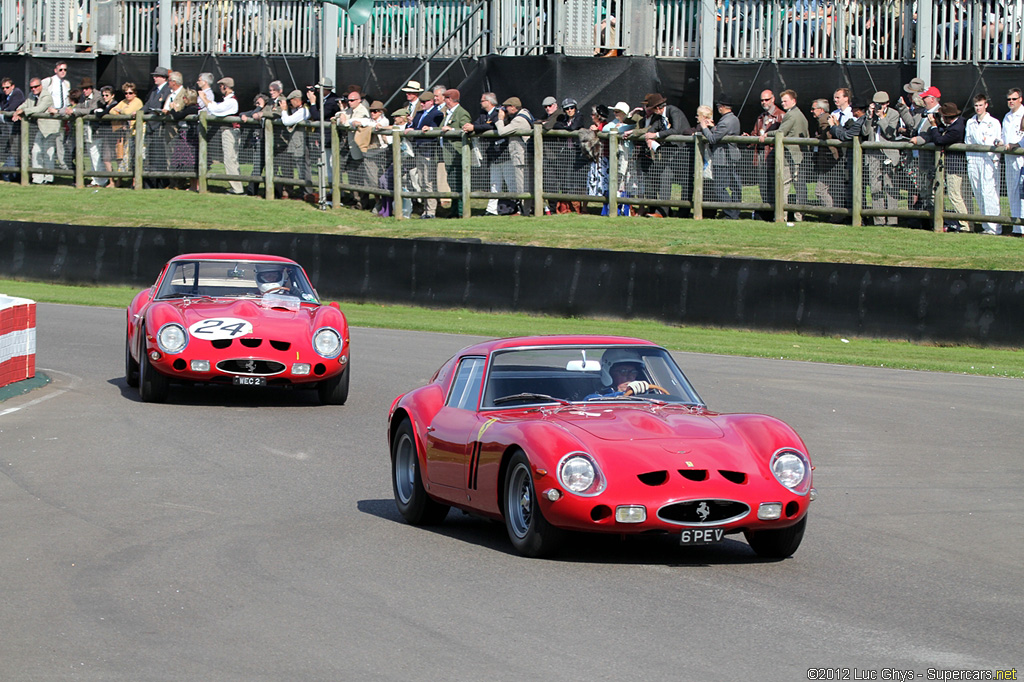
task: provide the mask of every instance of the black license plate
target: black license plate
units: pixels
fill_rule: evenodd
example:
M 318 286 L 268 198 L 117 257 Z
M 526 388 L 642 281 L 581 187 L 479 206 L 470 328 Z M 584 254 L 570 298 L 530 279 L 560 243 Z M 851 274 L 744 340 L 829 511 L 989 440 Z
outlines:
M 724 528 L 701 528 L 699 529 L 686 529 L 681 532 L 680 544 L 689 546 L 694 545 L 706 545 L 721 542 L 724 537 Z
M 233 385 L 254 386 L 263 387 L 267 385 L 266 377 L 246 376 L 233 376 Z

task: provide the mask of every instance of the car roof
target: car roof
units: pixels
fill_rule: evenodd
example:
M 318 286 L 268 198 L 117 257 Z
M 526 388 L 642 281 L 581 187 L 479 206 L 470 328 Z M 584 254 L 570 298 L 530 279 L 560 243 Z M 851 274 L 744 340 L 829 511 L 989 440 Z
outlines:
M 238 260 L 251 261 L 265 261 L 298 264 L 291 259 L 279 256 L 266 254 L 237 253 L 203 252 L 201 253 L 194 253 L 182 254 L 174 257 L 171 262 L 182 260 L 215 260 L 234 261 Z
M 619 345 L 640 345 L 654 347 L 658 345 L 646 340 L 637 338 L 605 335 L 539 335 L 535 336 L 514 337 L 491 340 L 470 346 L 460 351 L 459 355 L 480 354 L 487 354 L 497 350 L 513 348 L 592 345 L 596 346 Z

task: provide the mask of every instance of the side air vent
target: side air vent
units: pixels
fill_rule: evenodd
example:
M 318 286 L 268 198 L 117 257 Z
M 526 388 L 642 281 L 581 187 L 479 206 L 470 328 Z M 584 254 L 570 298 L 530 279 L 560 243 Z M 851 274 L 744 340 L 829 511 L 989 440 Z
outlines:
M 638 479 L 643 483 L 650 486 L 660 486 L 667 482 L 668 478 L 668 471 L 664 470 L 660 471 L 656 471 L 638 474 Z
M 747 483 L 747 477 L 746 473 L 726 470 L 719 470 L 719 474 L 729 481 L 741 485 Z

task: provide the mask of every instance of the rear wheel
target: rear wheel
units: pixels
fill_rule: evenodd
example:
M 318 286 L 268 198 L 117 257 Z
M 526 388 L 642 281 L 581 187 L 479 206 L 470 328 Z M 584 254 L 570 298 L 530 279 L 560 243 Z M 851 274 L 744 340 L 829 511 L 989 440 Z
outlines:
M 126 337 L 125 352 L 125 379 L 128 386 L 134 388 L 139 386 L 139 378 L 140 367 L 138 362 L 132 357 L 130 349 L 130 340 Z
M 505 525 L 510 539 L 517 552 L 524 556 L 536 558 L 551 555 L 561 543 L 563 536 L 563 531 L 550 525 L 543 516 L 536 495 L 530 463 L 524 452 L 518 451 L 510 460 L 505 481 L 504 510 Z
M 403 420 L 392 440 L 391 454 L 393 487 L 396 506 L 406 521 L 413 525 L 430 525 L 440 523 L 447 515 L 450 507 L 439 503 L 430 498 L 423 487 L 416 445 L 411 424 L 408 420 Z
M 140 360 L 139 389 L 140 396 L 143 402 L 165 402 L 169 389 L 169 379 L 153 367 L 147 354 L 143 353 Z
M 801 543 L 804 533 L 807 519 L 806 515 L 799 522 L 787 528 L 777 530 L 747 531 L 744 534 L 749 545 L 760 557 L 778 559 L 789 557 L 795 552 Z
M 345 368 L 339 375 L 320 382 L 317 386 L 319 398 L 322 404 L 329 405 L 343 405 L 347 400 L 349 389 L 349 367 L 347 364 Z

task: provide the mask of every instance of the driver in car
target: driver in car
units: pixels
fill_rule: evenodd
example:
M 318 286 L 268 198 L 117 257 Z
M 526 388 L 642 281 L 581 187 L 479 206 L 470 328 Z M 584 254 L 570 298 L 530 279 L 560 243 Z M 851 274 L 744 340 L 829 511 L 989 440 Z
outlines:
M 291 289 L 288 281 L 286 269 L 282 267 L 275 267 L 261 270 L 256 273 L 256 280 L 261 294 L 265 295 L 269 294 L 290 295 Z
M 609 349 L 604 353 L 601 363 L 602 367 L 601 376 L 605 387 L 596 393 L 589 395 L 584 399 L 589 400 L 601 397 L 613 397 L 637 395 L 645 393 L 656 387 L 645 379 L 645 374 L 642 361 L 638 354 L 628 349 Z

